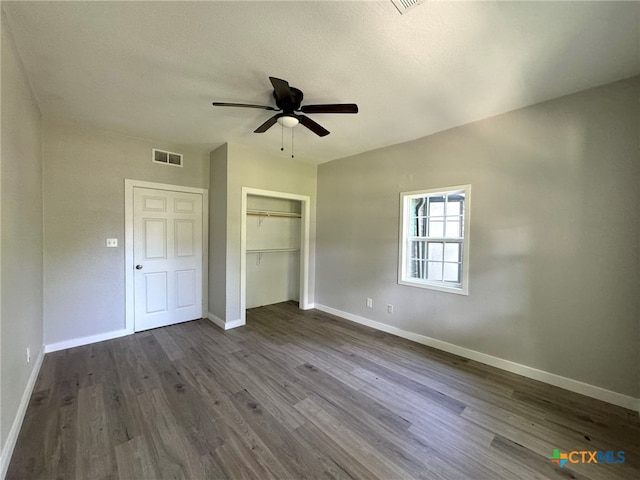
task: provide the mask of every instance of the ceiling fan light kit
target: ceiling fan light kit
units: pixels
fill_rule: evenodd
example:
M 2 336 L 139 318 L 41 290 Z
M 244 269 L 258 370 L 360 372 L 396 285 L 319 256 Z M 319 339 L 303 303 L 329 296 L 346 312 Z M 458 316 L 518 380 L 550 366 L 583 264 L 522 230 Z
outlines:
M 277 122 L 284 127 L 288 128 L 292 128 L 299 124 L 299 121 L 296 117 L 287 115 L 284 115 L 277 118 Z
M 253 108 L 279 112 L 267 120 L 254 131 L 254 133 L 264 133 L 276 123 L 291 129 L 300 123 L 320 137 L 328 135 L 329 131 L 310 118 L 297 112 L 309 114 L 341 114 L 348 113 L 353 114 L 358 113 L 358 107 L 355 103 L 337 104 L 301 105 L 304 96 L 302 91 L 289 85 L 287 81 L 273 77 L 269 77 L 274 90 L 273 94 L 277 107 L 249 104 L 218 102 L 212 102 L 213 106 Z

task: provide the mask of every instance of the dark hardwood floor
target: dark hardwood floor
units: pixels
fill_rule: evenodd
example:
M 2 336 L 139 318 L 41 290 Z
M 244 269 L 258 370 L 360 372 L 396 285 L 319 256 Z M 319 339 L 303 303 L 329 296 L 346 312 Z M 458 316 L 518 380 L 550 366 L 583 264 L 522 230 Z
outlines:
M 636 413 L 442 352 L 314 311 L 301 312 L 293 302 L 248 310 L 248 326 L 225 332 L 204 319 L 55 353 L 45 357 L 8 472 L 7 479 L 306 479 L 535 479 L 640 479 L 640 425 Z M 624 451 L 625 463 L 567 463 L 561 468 L 549 460 L 555 448 L 565 453 L 572 451 Z

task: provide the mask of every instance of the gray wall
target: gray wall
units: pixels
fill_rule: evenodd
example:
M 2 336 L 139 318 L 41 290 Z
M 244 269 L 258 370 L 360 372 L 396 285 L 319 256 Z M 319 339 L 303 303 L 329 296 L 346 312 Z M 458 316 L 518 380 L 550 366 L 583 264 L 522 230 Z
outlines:
M 0 230 L 1 274 L 0 317 L 0 444 L 4 453 L 5 443 L 36 360 L 43 347 L 43 266 L 42 247 L 43 243 L 41 123 L 41 116 L 30 89 L 2 13 L 1 66 L 1 107 Z M 27 364 L 26 351 L 27 346 L 31 352 L 31 363 Z
M 45 122 L 44 137 L 44 208 L 45 222 L 44 257 L 45 263 L 44 284 L 45 344 L 51 344 L 67 340 L 119 330 L 125 328 L 124 253 L 124 178 L 202 188 L 209 188 L 209 165 L 207 153 L 177 145 L 114 134 L 74 124 L 59 122 Z M 183 168 L 152 163 L 151 148 L 159 148 L 184 154 Z M 105 238 L 119 238 L 119 248 L 105 248 Z
M 227 241 L 227 169 L 228 143 L 210 153 L 210 169 L 209 222 L 209 281 L 208 312 L 221 319 L 226 320 L 226 263 Z
M 316 303 L 460 346 L 635 397 L 640 397 L 640 264 L 638 253 L 640 242 L 638 215 L 640 209 L 639 110 L 640 78 L 636 77 L 450 130 L 421 139 L 320 165 L 318 169 L 318 190 Z M 397 285 L 399 192 L 406 191 L 471 183 L 470 295 L 463 296 Z M 366 308 L 365 297 L 374 299 L 374 310 Z M 394 315 L 386 313 L 387 302 L 395 305 Z
M 272 154 L 237 144 L 230 143 L 211 153 L 212 169 L 212 186 L 214 181 L 222 181 L 213 179 L 217 171 L 222 175 L 226 171 L 226 207 L 224 212 L 213 213 L 220 208 L 212 203 L 210 213 L 211 230 L 225 231 L 225 241 L 218 244 L 210 242 L 210 258 L 217 258 L 218 269 L 210 271 L 209 298 L 209 311 L 227 322 L 239 320 L 241 316 L 240 307 L 240 243 L 242 218 L 241 213 L 242 187 L 261 189 L 309 196 L 311 204 L 310 238 L 315 239 L 316 170 L 316 166 L 291 159 L 283 155 Z M 309 287 L 309 301 L 313 303 L 315 268 L 315 244 L 312 239 L 310 244 Z M 221 262 L 223 248 L 225 259 L 224 268 Z M 224 299 L 224 306 L 220 304 Z

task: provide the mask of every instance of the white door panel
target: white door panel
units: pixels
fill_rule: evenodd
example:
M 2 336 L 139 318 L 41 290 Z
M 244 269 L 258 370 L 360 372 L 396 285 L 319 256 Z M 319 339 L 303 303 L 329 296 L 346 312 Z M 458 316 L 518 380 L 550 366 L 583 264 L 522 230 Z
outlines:
M 143 256 L 144 260 L 153 260 L 166 259 L 166 235 L 167 237 L 166 219 L 153 219 L 145 218 L 144 221 Z
M 183 270 L 175 272 L 176 280 L 176 288 L 177 308 L 193 307 L 196 299 L 194 294 L 195 286 L 195 270 Z
M 195 233 L 195 222 L 192 220 L 176 220 L 174 224 L 176 257 L 190 257 L 194 255 Z
M 135 332 L 200 318 L 202 314 L 202 233 L 203 223 L 202 214 L 203 200 L 200 194 L 178 192 L 134 187 L 134 274 Z
M 145 295 L 144 310 L 144 314 L 152 314 L 160 312 L 166 312 L 168 308 L 167 301 L 168 293 L 167 272 L 157 272 L 153 273 L 143 273 L 144 283 L 144 291 Z

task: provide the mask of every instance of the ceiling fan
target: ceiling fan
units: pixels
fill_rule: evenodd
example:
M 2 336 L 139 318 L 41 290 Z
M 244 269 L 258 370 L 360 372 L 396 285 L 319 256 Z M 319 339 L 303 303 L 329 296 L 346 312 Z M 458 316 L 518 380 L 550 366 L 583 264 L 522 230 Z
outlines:
M 253 133 L 264 133 L 277 122 L 286 127 L 292 128 L 299 123 L 321 137 L 328 135 L 329 131 L 307 116 L 295 112 L 300 112 L 308 114 L 325 113 L 358 113 L 358 107 L 355 103 L 341 104 L 300 105 L 304 96 L 302 91 L 289 85 L 287 81 L 273 77 L 269 78 L 274 89 L 273 94 L 277 107 L 248 104 L 217 102 L 212 102 L 213 106 L 255 108 L 280 112 L 270 118 L 256 129 Z

